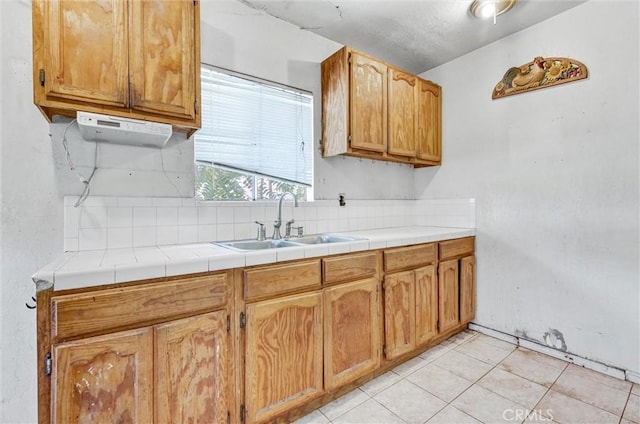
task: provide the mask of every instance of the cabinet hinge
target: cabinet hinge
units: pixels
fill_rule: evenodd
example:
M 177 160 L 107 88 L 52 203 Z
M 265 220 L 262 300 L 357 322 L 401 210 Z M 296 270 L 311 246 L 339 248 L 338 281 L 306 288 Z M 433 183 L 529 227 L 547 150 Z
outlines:
M 231 319 L 230 315 L 227 315 L 226 319 L 227 321 L 227 333 L 229 333 L 231 328 Z
M 384 279 L 383 279 L 381 283 L 381 286 L 382 290 L 385 290 L 386 286 L 386 283 Z
M 436 323 L 436 327 L 438 334 L 440 331 L 440 322 L 438 319 Z
M 241 312 L 240 315 L 240 328 L 245 328 L 246 326 L 246 316 L 244 312 Z
M 197 115 L 198 115 L 198 104 L 197 100 L 194 100 L 194 114 Z
M 352 137 L 350 133 L 348 136 L 348 141 L 351 142 L 352 141 Z
M 352 62 L 352 56 L 350 52 L 348 55 L 348 63 L 351 64 Z
M 45 85 L 45 73 L 44 69 L 39 69 L 39 83 L 43 88 Z
M 386 345 L 387 344 L 383 345 L 382 350 L 383 355 L 386 357 L 387 355 L 387 349 Z
M 243 422 L 247 421 L 246 420 L 246 410 L 244 405 L 243 403 L 240 407 L 240 420 Z
M 48 352 L 47 353 L 45 356 L 44 366 L 45 374 L 46 376 L 50 376 L 52 371 L 52 359 L 51 354 L 52 353 Z
M 227 416 L 227 424 L 230 424 L 231 422 L 231 416 L 230 411 L 228 411 Z

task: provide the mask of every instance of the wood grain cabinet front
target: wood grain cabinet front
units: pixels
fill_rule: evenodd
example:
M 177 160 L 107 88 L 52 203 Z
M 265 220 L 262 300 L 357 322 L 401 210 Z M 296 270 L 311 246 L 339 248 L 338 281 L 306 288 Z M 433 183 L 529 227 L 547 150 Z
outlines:
M 375 370 L 380 365 L 380 339 L 378 319 L 378 280 L 373 278 L 362 280 L 334 286 L 324 290 L 324 381 L 326 390 L 331 390 L 344 385 Z
M 57 114 L 75 117 L 78 110 L 173 124 L 176 129 L 191 132 L 200 127 L 200 59 L 199 2 L 187 0 L 166 1 L 138 0 L 134 1 L 120 0 L 33 0 L 33 20 L 34 101 L 49 121 Z
M 39 380 L 39 416 L 41 422 L 70 423 L 109 422 L 165 423 L 174 422 L 227 422 L 233 398 L 232 388 L 230 302 L 232 272 L 224 272 L 211 275 L 101 289 L 87 289 L 65 294 L 39 293 L 39 329 L 49 329 L 39 334 L 40 351 L 50 358 L 51 377 L 47 377 L 46 364 Z
M 116 422 L 162 423 L 177 422 L 223 422 L 227 419 L 230 394 L 228 380 L 226 315 L 225 310 L 155 326 L 56 344 L 52 350 L 53 371 L 52 376 L 52 422 L 59 423 Z
M 322 293 L 318 291 L 257 302 L 246 306 L 245 362 L 244 381 L 246 422 L 251 423 L 270 422 L 273 418 L 322 394 L 323 390 L 323 359 Z
M 322 62 L 322 144 L 324 157 L 342 154 L 350 156 L 411 164 L 416 167 L 439 165 L 441 158 L 441 91 L 439 86 L 351 48 L 346 46 Z

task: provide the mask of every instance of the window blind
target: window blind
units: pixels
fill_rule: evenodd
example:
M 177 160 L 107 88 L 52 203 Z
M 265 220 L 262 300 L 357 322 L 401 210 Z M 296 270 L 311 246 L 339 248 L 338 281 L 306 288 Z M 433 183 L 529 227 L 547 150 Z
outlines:
M 195 135 L 195 158 L 197 162 L 204 163 L 308 186 L 312 185 L 313 174 L 312 143 L 313 122 L 312 97 L 309 93 L 236 76 L 203 64 L 201 69 L 202 113 L 202 127 Z

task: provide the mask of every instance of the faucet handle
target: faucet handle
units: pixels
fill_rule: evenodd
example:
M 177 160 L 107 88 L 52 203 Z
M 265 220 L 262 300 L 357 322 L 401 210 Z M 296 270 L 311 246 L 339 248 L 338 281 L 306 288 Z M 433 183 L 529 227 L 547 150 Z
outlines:
M 265 240 L 266 238 L 266 229 L 263 223 L 259 222 L 260 221 L 255 221 L 256 224 L 258 224 L 258 228 L 257 239 L 259 241 Z
M 295 220 L 293 219 L 290 220 L 286 222 L 285 234 L 285 238 L 290 238 L 291 236 L 291 232 L 292 224 L 295 223 Z

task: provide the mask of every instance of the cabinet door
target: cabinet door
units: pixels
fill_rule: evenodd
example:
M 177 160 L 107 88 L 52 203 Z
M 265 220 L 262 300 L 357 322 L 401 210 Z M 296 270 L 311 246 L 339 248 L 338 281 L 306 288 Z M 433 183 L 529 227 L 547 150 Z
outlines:
M 126 106 L 128 98 L 127 51 L 127 25 L 125 0 L 86 1 L 71 0 L 52 0 L 44 2 L 44 50 L 46 54 L 44 62 L 46 96 L 122 107 Z
M 196 119 L 195 102 L 200 97 L 199 76 L 200 69 L 199 48 L 199 3 L 189 0 L 162 1 L 156 0 L 137 0 L 130 2 L 131 24 L 130 30 L 129 75 L 131 83 L 131 109 L 190 119 Z
M 447 331 L 459 325 L 459 275 L 458 260 L 454 259 L 442 262 L 439 265 L 438 279 L 439 283 L 439 329 L 442 334 Z
M 417 110 L 416 135 L 417 157 L 419 159 L 435 162 L 440 162 L 441 158 L 441 88 L 435 84 L 423 80 L 419 80 L 417 94 Z
M 417 346 L 427 343 L 437 335 L 438 305 L 438 285 L 435 264 L 415 270 L 415 290 L 416 342 Z
M 108 423 L 127 422 L 148 423 L 153 421 L 153 412 L 152 387 L 153 371 L 152 332 L 150 327 L 59 344 L 53 347 L 52 396 L 52 420 L 58 423 Z
M 473 320 L 475 316 L 475 256 L 471 256 L 465 257 L 460 260 L 460 321 L 463 323 L 467 323 Z
M 228 344 L 226 326 L 226 314 L 224 310 L 195 317 L 174 321 L 155 327 L 155 423 L 184 423 L 188 422 L 201 423 L 221 423 L 226 421 L 227 417 L 229 393 L 228 362 Z
M 376 369 L 380 361 L 380 355 L 378 313 L 378 281 L 374 278 L 327 288 L 324 293 L 324 366 L 325 388 L 329 390 L 354 380 Z
M 300 405 L 322 393 L 323 388 L 323 363 L 322 292 L 313 292 L 246 305 L 246 311 L 245 390 L 245 403 L 248 422 L 267 422 L 279 413 Z
M 386 356 L 389 360 L 412 350 L 415 348 L 415 284 L 413 271 L 396 273 L 385 276 L 384 291 L 384 320 L 385 336 Z
M 388 123 L 389 127 L 388 142 L 388 153 L 410 157 L 416 157 L 416 152 L 415 138 L 416 128 L 415 124 L 416 116 L 416 91 L 417 77 L 391 68 L 389 69 L 388 98 Z
M 350 117 L 351 130 L 350 134 L 351 140 L 350 144 L 352 148 L 361 149 L 377 152 L 386 152 L 387 148 L 387 68 L 385 64 L 363 55 L 353 52 L 351 56 Z

